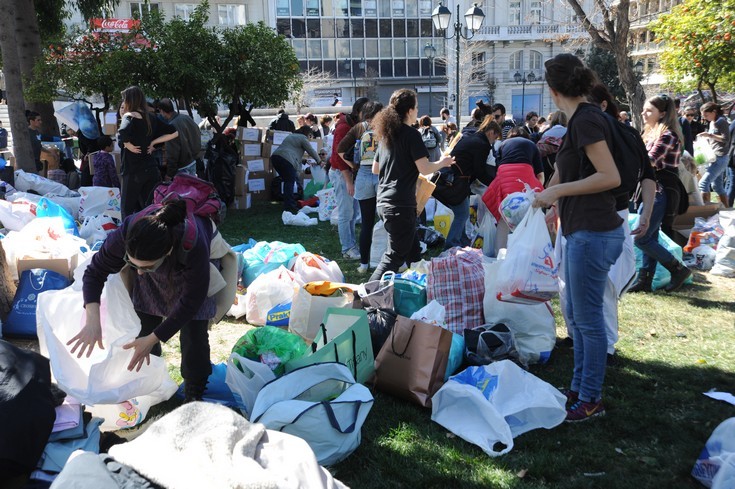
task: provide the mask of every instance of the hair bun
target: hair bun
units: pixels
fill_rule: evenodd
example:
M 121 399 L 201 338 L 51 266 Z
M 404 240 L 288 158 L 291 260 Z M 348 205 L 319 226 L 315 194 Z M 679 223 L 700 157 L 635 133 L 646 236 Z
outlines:
M 187 214 L 187 206 L 185 200 L 178 198 L 170 199 L 166 201 L 156 215 L 156 219 L 168 228 L 173 227 L 184 222 Z

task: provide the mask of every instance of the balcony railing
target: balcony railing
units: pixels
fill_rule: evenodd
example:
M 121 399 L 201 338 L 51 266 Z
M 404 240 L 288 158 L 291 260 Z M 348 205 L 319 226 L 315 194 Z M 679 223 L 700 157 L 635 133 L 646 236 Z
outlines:
M 476 33 L 475 40 L 491 41 L 534 40 L 553 40 L 556 36 L 577 37 L 586 36 L 586 31 L 582 25 L 573 24 L 532 24 L 528 25 L 502 25 L 484 26 Z

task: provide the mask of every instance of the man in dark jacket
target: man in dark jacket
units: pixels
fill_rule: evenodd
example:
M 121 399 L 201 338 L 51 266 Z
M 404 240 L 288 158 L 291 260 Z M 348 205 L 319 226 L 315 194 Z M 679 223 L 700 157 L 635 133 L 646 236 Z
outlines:
M 172 179 L 178 172 L 196 176 L 196 160 L 201 157 L 201 131 L 192 118 L 175 110 L 170 99 L 164 98 L 159 103 L 160 112 L 164 119 L 178 130 L 179 137 L 165 143 L 166 147 L 166 160 L 167 166 L 166 175 L 167 179 Z
M 295 124 L 290 120 L 284 109 L 280 109 L 277 114 L 277 116 L 273 119 L 269 125 L 269 130 L 275 130 L 293 132 L 295 131 Z

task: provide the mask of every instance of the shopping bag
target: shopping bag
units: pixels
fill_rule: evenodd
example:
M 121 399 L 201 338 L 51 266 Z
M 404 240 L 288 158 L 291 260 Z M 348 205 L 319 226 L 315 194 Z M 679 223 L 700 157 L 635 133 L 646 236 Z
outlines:
M 376 358 L 375 364 L 376 374 L 376 387 L 382 391 L 425 407 L 431 407 L 431 397 L 442 385 L 448 362 L 448 358 L 452 342 L 452 333 L 443 328 L 413 320 L 399 315 L 388 338 Z
M 255 244 L 252 248 L 245 250 L 242 254 L 245 265 L 243 276 L 244 286 L 249 287 L 258 276 L 277 269 L 281 266 L 288 268 L 288 264 L 294 257 L 306 251 L 301 244 L 290 244 L 277 241 L 271 242 L 266 242 L 262 241 Z
M 318 462 L 323 465 L 332 465 L 349 456 L 360 444 L 362 426 L 373 404 L 373 397 L 365 386 L 355 382 L 348 368 L 338 363 L 323 363 L 307 366 L 289 373 L 265 385 L 258 395 L 249 421 L 262 424 L 268 429 L 290 434 L 305 440 L 314 452 Z
M 246 319 L 249 324 L 262 326 L 266 324 L 267 320 L 267 315 L 272 308 L 277 305 L 292 300 L 296 292 L 302 283 L 296 275 L 282 266 L 279 268 L 259 276 L 248 287 L 246 297 Z
M 34 173 L 28 173 L 19 169 L 14 171 L 14 180 L 13 185 L 18 191 L 25 192 L 33 191 L 39 195 L 53 194 L 65 197 L 70 197 L 78 195 L 76 192 L 71 190 L 64 185 Z
M 109 234 L 118 228 L 118 226 L 112 218 L 106 215 L 97 215 L 99 216 L 85 218 L 79 230 L 79 236 L 85 240 L 91 246 L 98 241 L 104 241 Z
M 304 252 L 294 257 L 289 264 L 288 268 L 301 277 L 304 283 L 319 281 L 344 282 L 344 276 L 337 262 L 327 259 L 319 255 L 308 252 Z
M 432 398 L 432 420 L 468 442 L 478 445 L 490 456 L 498 456 L 509 452 L 513 447 L 513 438 L 533 429 L 542 428 L 550 429 L 562 423 L 566 417 L 565 396 L 552 386 L 519 367 L 508 359 L 485 366 L 470 367 L 451 378 Z
M 250 360 L 233 351 L 227 361 L 225 381 L 235 398 L 239 409 L 246 418 L 249 418 L 252 409 L 258 394 L 265 384 L 277 378 L 270 367 L 258 361 Z
M 430 270 L 427 276 L 427 301 L 435 300 L 446 308 L 446 327 L 454 333 L 464 335 L 464 328 L 470 328 L 484 324 L 482 306 L 485 291 L 484 282 L 484 271 L 482 263 L 482 254 L 478 249 L 453 247 L 431 260 Z
M 337 308 L 350 307 L 352 302 L 353 295 L 352 291 L 346 288 L 338 290 L 329 296 L 318 295 L 312 294 L 309 290 L 309 286 L 320 282 L 312 282 L 297 289 L 292 300 L 289 323 L 289 330 L 302 338 L 308 343 L 313 342 L 318 333 L 319 328 L 324 319 L 326 311 L 331 308 Z
M 17 336 L 31 338 L 35 338 L 37 334 L 36 319 L 36 308 L 39 294 L 45 291 L 64 289 L 70 285 L 69 279 L 65 276 L 49 270 L 38 269 L 24 270 L 20 276 L 19 284 L 15 294 L 11 308 L 6 321 L 2 325 L 2 334 L 8 336 Z
M 386 275 L 379 280 L 371 281 L 359 285 L 356 292 L 359 299 L 353 303 L 356 308 L 364 308 L 369 307 L 373 308 L 394 309 L 394 275 Z
M 277 327 L 265 326 L 260 328 L 254 328 L 250 330 L 238 340 L 232 349 L 232 352 L 248 359 L 262 363 L 272 370 L 276 376 L 282 375 L 285 370 L 285 365 L 293 359 L 299 358 L 307 353 L 307 345 L 296 335 Z
M 80 358 L 70 352 L 70 347 L 65 344 L 81 330 L 85 320 L 83 293 L 71 287 L 62 290 L 45 292 L 38 297 L 37 322 L 40 352 L 49 358 L 52 372 L 59 386 L 68 394 L 85 404 L 115 404 L 155 392 L 168 376 L 165 359 L 151 355 L 149 364 L 145 361 L 138 372 L 127 369 L 134 353 L 132 349 L 125 350 L 122 346 L 133 341 L 140 331 L 140 321 L 134 309 L 128 291 L 118 273 L 108 277 L 103 289 L 100 308 L 103 349 L 95 348 L 89 358 L 85 355 Z
M 99 215 L 104 214 L 117 219 L 121 219 L 120 200 L 120 189 L 112 187 L 80 187 L 79 192 L 81 195 L 79 206 L 79 218 L 92 217 Z
M 166 401 L 172 397 L 177 389 L 176 383 L 168 376 L 155 391 L 149 394 L 136 397 L 124 402 L 113 404 L 99 404 L 91 406 L 87 406 L 86 410 L 92 414 L 92 416 L 104 419 L 103 423 L 99 426 L 100 431 L 104 432 L 121 430 L 138 426 L 144 422 L 151 407 L 158 404 Z
M 409 317 L 427 304 L 427 296 L 426 287 L 415 282 L 404 278 L 394 278 L 394 292 L 393 299 L 395 312 L 402 316 Z
M 325 313 L 317 334 L 310 346 L 310 353 L 289 362 L 286 366 L 286 371 L 291 371 L 307 365 L 322 362 L 338 362 L 346 365 L 350 370 L 357 381 L 362 383 L 371 378 L 375 370 L 374 357 L 369 326 L 366 312 L 362 310 L 339 308 L 330 308 Z
M 548 230 L 545 223 L 543 212 L 538 208 L 530 208 L 513 234 L 509 238 L 506 258 L 501 262 L 500 277 L 497 284 L 499 300 L 526 304 L 534 304 L 546 302 L 558 294 L 558 264 L 553 261 L 553 248 Z
M 58 204 L 44 197 L 39 202 L 36 209 L 36 216 L 40 218 L 51 217 L 58 217 L 62 219 L 66 232 L 75 236 L 80 236 L 76 223 L 70 213 L 64 208 Z
M 5 200 L 0 199 L 0 224 L 9 231 L 20 231 L 27 224 L 36 218 L 34 211 L 36 206 L 28 202 L 20 201 L 9 202 Z
M 733 464 L 732 457 L 735 456 L 735 417 L 732 417 L 720 423 L 711 434 L 697 460 L 691 472 L 693 477 L 707 487 L 719 487 L 714 483 L 718 479 L 724 479 L 724 474 L 719 473 L 730 458 L 729 465 Z M 723 480 L 723 484 L 718 486 L 722 489 L 732 488 L 732 485 L 725 485 Z M 730 467 L 731 474 L 733 473 Z
M 497 361 L 509 359 L 516 362 L 520 361 L 513 332 L 509 329 L 507 325 L 500 323 L 501 324 L 484 325 L 470 329 L 466 329 L 464 336 L 466 344 L 464 355 L 466 362 L 470 365 L 475 366 L 486 365 Z
M 488 324 L 504 323 L 513 333 L 521 363 L 525 365 L 536 363 L 546 363 L 549 359 L 555 344 L 556 337 L 555 318 L 549 302 L 533 304 L 520 304 L 501 301 L 497 298 L 497 283 L 500 279 L 501 267 L 502 262 L 484 263 L 485 273 L 484 318 Z
M 333 187 L 317 191 L 316 195 L 319 199 L 318 215 L 319 221 L 329 221 L 333 211 L 337 206 L 336 198 Z
M 393 309 L 367 307 L 366 310 L 369 325 L 373 352 L 379 352 L 390 334 L 397 318 L 397 315 Z

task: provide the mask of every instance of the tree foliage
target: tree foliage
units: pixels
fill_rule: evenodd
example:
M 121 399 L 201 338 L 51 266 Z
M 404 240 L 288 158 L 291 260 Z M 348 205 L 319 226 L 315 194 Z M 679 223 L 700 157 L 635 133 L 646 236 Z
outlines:
M 596 46 L 592 46 L 587 52 L 585 62 L 588 66 L 596 72 L 600 80 L 608 89 L 615 99 L 619 102 L 624 101 L 627 105 L 627 96 L 620 82 L 618 69 L 615 58 L 611 52 L 600 48 Z
M 665 47 L 659 58 L 662 71 L 675 88 L 682 90 L 696 88 L 701 94 L 704 85 L 711 90 L 713 98 L 717 100 L 716 88 L 729 91 L 735 89 L 735 0 L 686 0 L 685 2 L 672 8 L 671 12 L 658 18 L 650 25 L 658 37 L 657 42 L 665 41 Z

